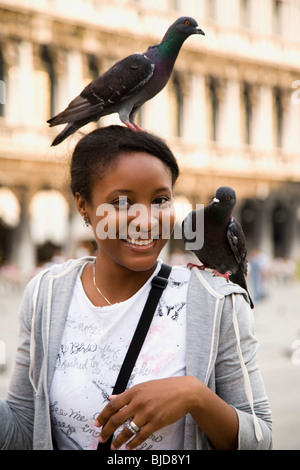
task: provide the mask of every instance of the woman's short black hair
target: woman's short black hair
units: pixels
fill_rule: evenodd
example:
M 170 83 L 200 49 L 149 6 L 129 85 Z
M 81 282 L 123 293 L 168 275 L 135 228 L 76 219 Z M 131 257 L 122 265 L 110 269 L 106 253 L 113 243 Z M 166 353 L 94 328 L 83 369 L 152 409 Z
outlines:
M 169 169 L 171 173 L 173 186 L 179 175 L 179 169 L 176 159 L 166 143 L 159 137 L 145 131 L 135 132 L 124 126 L 113 125 L 105 127 L 99 128 L 86 135 L 77 143 L 72 156 L 70 171 L 71 180 L 70 183 L 71 190 L 74 196 L 78 191 L 85 202 L 91 202 L 91 196 L 94 183 L 105 175 L 105 170 L 115 164 L 120 154 L 128 152 L 144 152 L 154 156 L 161 160 Z

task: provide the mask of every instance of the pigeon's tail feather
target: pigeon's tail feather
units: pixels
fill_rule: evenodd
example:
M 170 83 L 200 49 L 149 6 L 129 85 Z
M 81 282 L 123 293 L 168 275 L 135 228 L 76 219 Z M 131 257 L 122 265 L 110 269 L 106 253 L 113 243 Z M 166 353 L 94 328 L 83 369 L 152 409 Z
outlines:
M 85 119 L 94 120 L 95 117 L 99 118 L 103 109 L 103 103 L 98 103 L 97 105 L 93 105 L 85 98 L 78 96 L 72 101 L 65 110 L 55 116 L 51 118 L 47 121 L 50 127 L 73 122 Z
M 251 308 L 252 309 L 254 308 L 254 304 L 250 296 L 247 285 L 244 273 L 242 271 L 240 267 L 236 272 L 236 273 L 230 275 L 230 279 L 233 283 L 237 284 L 243 288 L 247 291 Z
M 59 125 L 68 123 L 75 120 L 76 112 L 76 108 L 74 113 L 73 108 L 72 111 L 69 104 L 68 108 L 55 116 L 46 121 L 49 125 L 49 127 L 53 127 Z M 70 109 L 71 110 L 71 112 L 70 114 Z
M 51 145 L 51 146 L 55 146 L 59 144 L 81 127 L 81 125 L 79 125 L 76 123 L 70 123 L 56 136 Z
M 47 121 L 48 125 L 49 123 L 49 127 L 51 127 L 62 124 L 61 120 L 60 119 L 60 115 L 58 115 L 53 117 L 48 120 Z

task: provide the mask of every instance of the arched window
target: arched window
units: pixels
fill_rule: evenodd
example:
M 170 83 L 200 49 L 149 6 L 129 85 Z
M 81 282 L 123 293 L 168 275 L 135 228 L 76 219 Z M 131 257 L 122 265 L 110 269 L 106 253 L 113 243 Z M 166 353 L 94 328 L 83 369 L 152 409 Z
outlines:
M 21 216 L 21 209 L 19 201 L 17 197 L 13 192 L 13 191 L 6 187 L 0 187 L 0 265 L 5 262 L 10 261 L 13 253 L 13 249 L 14 239 L 13 235 L 14 231 L 18 226 L 20 222 Z
M 69 215 L 69 206 L 64 196 L 57 190 L 45 188 L 36 193 L 31 200 L 29 208 L 31 233 L 32 240 L 37 245 L 42 245 L 47 242 L 51 242 L 57 246 L 62 246 L 67 239 L 69 232 L 68 233 Z
M 290 213 L 287 207 L 279 202 L 278 202 L 273 209 L 272 218 L 273 246 L 274 244 L 274 257 L 288 257 L 290 253 L 291 241 L 291 222 Z
M 20 220 L 21 210 L 19 202 L 15 194 L 9 188 L 5 187 L 0 187 L 0 221 L 3 225 L 14 228 L 19 224 Z
M 249 251 L 258 246 L 259 246 L 262 218 L 262 213 L 260 208 L 259 201 L 250 199 L 244 201 L 241 207 L 240 212 L 240 219 L 246 240 Z

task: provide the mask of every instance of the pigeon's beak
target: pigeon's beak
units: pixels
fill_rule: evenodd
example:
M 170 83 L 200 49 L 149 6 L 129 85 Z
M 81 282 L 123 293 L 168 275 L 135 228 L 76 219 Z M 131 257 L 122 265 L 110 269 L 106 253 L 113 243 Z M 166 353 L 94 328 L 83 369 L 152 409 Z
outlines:
M 196 27 L 195 28 L 196 31 L 194 32 L 197 34 L 205 35 L 204 31 L 198 26 Z
M 220 201 L 220 200 L 216 198 L 214 198 L 212 202 L 215 203 L 221 202 Z

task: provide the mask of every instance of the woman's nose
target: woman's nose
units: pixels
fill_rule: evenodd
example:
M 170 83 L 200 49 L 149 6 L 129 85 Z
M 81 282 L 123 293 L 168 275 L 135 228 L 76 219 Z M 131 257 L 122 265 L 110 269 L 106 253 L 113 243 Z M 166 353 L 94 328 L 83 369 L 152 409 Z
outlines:
M 159 227 L 159 220 L 155 216 L 155 214 L 151 207 L 141 204 L 134 204 L 129 208 L 128 213 L 128 218 L 130 219 L 130 223 L 128 229 L 128 235 L 132 238 L 148 238 L 150 232 L 152 236 L 154 230 Z

